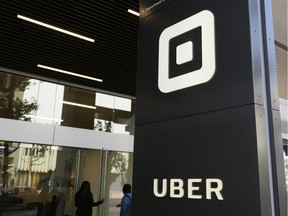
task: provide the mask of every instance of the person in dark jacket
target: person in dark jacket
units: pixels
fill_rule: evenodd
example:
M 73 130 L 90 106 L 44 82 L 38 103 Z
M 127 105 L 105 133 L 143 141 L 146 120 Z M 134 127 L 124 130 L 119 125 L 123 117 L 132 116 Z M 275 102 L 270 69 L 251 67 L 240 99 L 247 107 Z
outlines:
M 83 181 L 80 188 L 78 191 L 75 196 L 75 205 L 77 208 L 76 215 L 79 216 L 91 216 L 92 214 L 92 207 L 101 205 L 104 201 L 104 199 L 102 199 L 96 202 L 94 202 L 93 197 L 93 195 L 91 191 L 90 184 L 88 181 Z

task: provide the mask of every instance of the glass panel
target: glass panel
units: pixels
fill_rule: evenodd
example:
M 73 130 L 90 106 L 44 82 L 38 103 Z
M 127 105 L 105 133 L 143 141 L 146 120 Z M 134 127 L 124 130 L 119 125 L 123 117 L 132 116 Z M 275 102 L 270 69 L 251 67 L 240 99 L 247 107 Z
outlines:
M 53 216 L 55 212 L 61 213 L 59 215 L 71 216 L 75 214 L 74 197 L 82 182 L 87 179 L 90 183 L 94 201 L 99 200 L 102 196 L 100 188 L 101 158 L 101 150 L 90 150 L 35 144 L 0 141 L 0 215 L 30 215 Z M 103 174 L 108 172 L 109 180 L 103 178 L 106 182 L 102 182 L 104 189 L 107 182 L 111 182 L 111 192 L 106 196 L 106 191 L 110 190 L 110 183 L 108 190 L 104 191 L 103 195 L 106 199 L 103 205 L 93 209 L 93 215 L 101 208 L 108 207 L 104 212 L 110 215 L 109 211 L 119 212 L 115 205 L 120 202 L 122 185 L 127 181 L 131 182 L 132 176 L 132 158 L 131 154 L 118 152 L 109 153 L 108 160 L 109 164 L 108 168 L 103 162 L 102 167 Z
M 24 91 L 30 87 L 31 87 L 35 84 L 32 83 L 26 78 L 5 73 L 0 73 L 0 117 L 3 118 L 28 120 L 31 118 L 25 116 L 25 114 L 31 114 L 29 113 L 34 112 L 39 108 L 37 103 L 36 98 L 32 97 L 28 100 L 23 98 Z
M 135 121 L 134 123 L 135 117 L 135 101 L 131 101 L 130 99 L 130 105 L 131 111 L 115 109 L 114 112 L 114 118 L 113 131 L 114 133 L 129 134 L 134 134 L 134 129 Z
M 51 83 L 37 80 L 33 79 L 29 79 L 30 85 L 28 88 L 26 88 L 23 94 L 23 100 L 31 101 L 34 99 L 36 99 L 38 105 L 37 109 L 34 110 L 29 113 L 24 115 L 26 117 L 30 117 L 32 122 L 38 123 L 49 124 L 56 124 L 60 125 L 63 120 L 61 117 L 62 109 L 62 105 L 59 101 L 63 100 L 64 90 L 64 86 L 58 85 Z
M 63 121 L 61 125 L 89 129 L 93 130 L 94 128 L 94 118 L 96 109 L 95 102 L 95 93 L 91 91 L 88 91 L 76 88 L 65 86 L 64 90 L 64 94 L 63 101 L 60 102 L 63 103 L 63 108 L 62 117 Z
M 131 184 L 132 182 L 133 158 L 133 154 L 131 153 L 119 152 L 110 152 L 109 156 L 108 157 L 107 188 L 106 194 L 107 200 L 106 206 L 108 209 L 108 211 L 106 211 L 106 216 L 118 216 L 120 212 L 120 208 L 116 206 L 118 205 L 116 204 L 120 204 L 123 194 L 122 193 L 122 188 L 125 183 Z
M 104 166 L 101 163 L 101 151 L 99 150 L 88 149 L 90 150 L 81 149 L 81 156 L 79 162 L 79 172 L 78 179 L 75 192 L 77 192 L 81 185 L 83 181 L 90 181 L 91 191 L 93 195 L 94 202 L 98 201 L 102 198 L 104 198 L 101 195 L 101 191 L 99 187 L 100 186 L 101 170 L 101 165 Z M 103 204 L 92 209 L 94 215 L 96 214 L 97 210 L 103 206 Z
M 37 215 L 47 215 L 52 216 L 54 211 L 59 211 L 68 215 L 74 215 L 74 184 L 77 174 L 76 169 L 77 153 L 77 149 L 69 148 L 65 148 L 54 146 L 31 144 L 22 143 L 6 142 L 1 141 L 0 146 L 0 208 L 2 212 L 17 214 L 23 212 L 28 215 L 37 212 Z M 57 208 L 55 205 L 57 200 Z
M 95 115 L 95 119 L 94 126 L 95 130 L 115 133 L 126 134 L 134 134 L 134 129 L 135 121 L 134 123 L 135 113 L 135 101 L 125 98 L 118 97 L 100 93 L 96 93 L 96 101 L 97 111 Z
M 18 76 L 2 72 L 0 72 L 0 118 L 6 118 L 33 122 L 38 123 L 60 125 L 114 133 L 129 134 L 134 134 L 134 123 L 135 101 L 127 98 L 118 97 L 101 93 L 86 90 L 52 83 L 30 78 Z

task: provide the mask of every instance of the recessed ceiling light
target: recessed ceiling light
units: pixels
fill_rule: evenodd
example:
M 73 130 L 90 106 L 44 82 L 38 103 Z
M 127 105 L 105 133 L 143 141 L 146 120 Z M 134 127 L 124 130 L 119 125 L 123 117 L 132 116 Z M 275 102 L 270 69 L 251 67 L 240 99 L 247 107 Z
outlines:
M 128 9 L 128 12 L 134 15 L 138 16 L 141 15 L 137 12 L 130 9 Z
M 66 74 L 79 77 L 86 79 L 89 79 L 94 81 L 103 82 L 103 80 L 101 79 L 96 78 L 88 76 L 83 75 L 68 71 L 64 70 L 51 67 L 39 64 L 36 66 L 38 67 L 49 70 L 55 71 L 57 72 Z
M 96 109 L 96 107 L 95 106 L 91 106 L 77 103 L 65 101 L 60 101 L 60 103 L 61 103 L 74 106 L 83 107 L 83 108 Z
M 82 35 L 69 31 L 65 30 L 55 26 L 53 26 L 49 24 L 26 17 L 21 15 L 17 15 L 17 18 L 42 26 L 53 30 L 58 31 L 62 33 L 66 34 L 82 39 L 90 42 L 94 42 L 95 40 L 91 38 L 86 37 Z

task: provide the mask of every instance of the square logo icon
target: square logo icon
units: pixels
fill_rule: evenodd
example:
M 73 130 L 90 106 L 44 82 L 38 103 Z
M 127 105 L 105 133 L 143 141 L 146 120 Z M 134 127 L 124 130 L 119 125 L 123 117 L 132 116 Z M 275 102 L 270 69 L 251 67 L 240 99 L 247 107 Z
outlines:
M 204 10 L 164 29 L 161 34 L 159 40 L 158 78 L 158 86 L 161 92 L 166 93 L 172 92 L 197 85 L 207 82 L 212 78 L 215 72 L 216 65 L 215 60 L 215 36 L 214 17 L 213 13 L 207 10 Z

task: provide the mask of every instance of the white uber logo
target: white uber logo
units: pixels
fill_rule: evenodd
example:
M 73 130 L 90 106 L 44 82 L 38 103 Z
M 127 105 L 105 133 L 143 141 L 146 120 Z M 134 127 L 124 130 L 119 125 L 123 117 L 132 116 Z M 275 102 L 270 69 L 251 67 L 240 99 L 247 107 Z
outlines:
M 213 13 L 207 10 L 204 10 L 175 24 L 164 29 L 160 36 L 159 41 L 158 85 L 161 92 L 167 93 L 204 83 L 210 80 L 213 76 L 215 72 L 215 40 L 214 17 Z M 169 67 L 169 61 L 172 61 L 169 58 L 170 48 L 169 44 L 170 40 L 181 35 L 198 27 L 201 27 L 202 59 L 202 64 L 201 68 L 193 71 L 188 71 L 184 74 L 174 77 L 170 78 L 169 75 L 170 68 Z M 173 61 L 175 60 L 177 65 L 181 65 L 188 62 L 193 61 L 193 41 L 188 41 L 182 44 L 181 44 L 176 47 L 176 59 L 172 59 Z
M 186 195 L 187 199 L 204 199 L 211 200 L 213 196 L 219 200 L 224 200 L 223 195 L 222 197 L 223 181 L 220 179 L 214 178 L 210 178 L 206 179 L 205 183 L 206 185 L 206 191 L 205 195 L 203 194 L 199 194 L 200 192 L 200 184 L 203 180 L 200 178 L 191 179 L 193 178 L 185 180 L 187 181 L 185 182 L 183 179 L 170 179 L 170 186 L 169 188 L 168 183 L 169 179 L 162 179 L 162 188 L 159 193 L 159 189 L 158 187 L 159 183 L 159 179 L 154 179 L 153 182 L 153 192 L 156 197 L 161 198 L 168 196 L 171 198 L 182 198 Z M 170 188 L 170 194 L 168 191 Z M 187 182 L 186 186 L 185 184 Z

